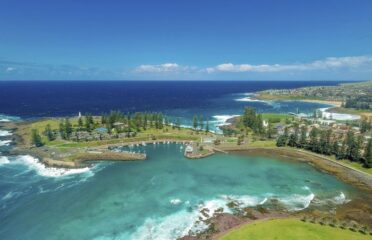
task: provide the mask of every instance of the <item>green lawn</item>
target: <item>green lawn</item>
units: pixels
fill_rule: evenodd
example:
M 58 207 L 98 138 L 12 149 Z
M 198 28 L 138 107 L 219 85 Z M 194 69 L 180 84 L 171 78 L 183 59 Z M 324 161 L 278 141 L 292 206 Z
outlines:
M 268 120 L 276 119 L 285 120 L 285 119 L 290 117 L 291 116 L 287 114 L 275 113 L 263 113 L 262 116 L 263 119 Z
M 237 229 L 232 231 L 219 239 L 224 240 L 274 240 L 343 240 L 347 240 L 351 239 L 356 240 L 364 240 L 371 239 L 371 236 L 362 234 L 358 232 L 353 232 L 350 230 L 345 230 L 338 228 L 311 223 L 303 222 L 296 219 L 277 219 L 275 220 L 260 221 L 255 223 L 244 225 Z
M 249 142 L 248 146 L 251 147 L 276 147 L 276 141 L 274 140 L 268 140 L 262 141 L 258 140 L 260 141 L 253 141 Z
M 372 175 L 372 168 L 367 168 L 363 167 L 363 165 L 362 164 L 357 162 L 353 162 L 349 160 L 337 160 L 333 159 L 331 160 L 339 162 L 343 164 L 359 170 Z

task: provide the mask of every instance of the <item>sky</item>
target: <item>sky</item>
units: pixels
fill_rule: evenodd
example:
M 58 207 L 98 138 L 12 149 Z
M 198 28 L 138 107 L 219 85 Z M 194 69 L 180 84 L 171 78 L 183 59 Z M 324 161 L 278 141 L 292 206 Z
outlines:
M 241 0 L 189 0 L 185 1 L 169 0 L 132 0 L 62 0 L 0 0 L 0 80 L 372 80 L 372 0 Z

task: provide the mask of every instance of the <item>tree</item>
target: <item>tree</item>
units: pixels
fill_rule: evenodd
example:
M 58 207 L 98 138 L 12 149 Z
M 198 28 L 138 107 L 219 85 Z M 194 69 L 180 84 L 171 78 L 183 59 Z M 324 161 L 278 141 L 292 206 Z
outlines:
M 158 113 L 158 123 L 159 129 L 162 129 L 163 127 L 163 117 L 162 113 Z
M 326 146 L 327 148 L 326 143 L 327 145 L 326 141 L 327 143 L 326 136 L 326 132 L 324 131 L 320 131 L 320 134 L 319 145 L 318 149 L 317 149 L 319 153 L 324 154 L 325 154 L 326 150 Z
M 205 131 L 207 134 L 210 130 L 209 129 L 209 121 L 207 117 L 206 124 Z
M 268 137 L 270 140 L 273 136 L 274 132 L 273 129 L 274 131 L 271 121 L 268 121 L 268 126 L 266 132 L 267 139 Z
M 193 118 L 193 126 L 194 130 L 196 130 L 198 126 L 198 120 L 196 114 Z
M 364 133 L 370 130 L 371 126 L 369 122 L 365 119 L 364 118 L 361 122 L 361 127 L 360 129 L 361 133 Z
M 84 121 L 84 123 L 86 130 L 90 132 L 93 129 L 94 125 L 93 127 L 94 123 L 93 118 L 91 114 L 87 113 L 85 116 Z
M 312 131 L 311 129 L 309 136 L 310 134 L 310 139 L 309 146 L 310 150 L 315 151 L 313 152 L 317 152 L 318 148 L 318 129 L 316 128 L 312 128 Z
M 83 121 L 81 117 L 79 117 L 78 120 L 78 127 L 80 131 L 83 127 Z M 104 119 L 103 121 L 104 117 L 103 115 L 102 118 L 102 124 L 104 124 Z
M 142 121 L 143 126 L 142 126 L 145 131 L 147 129 L 148 121 L 148 115 L 146 112 L 143 117 L 144 117 L 143 122 Z
M 282 135 L 278 137 L 276 145 L 278 147 L 282 147 L 286 145 L 287 141 L 287 137 L 284 135 Z
M 65 139 L 66 138 L 65 129 L 64 123 L 62 119 L 59 124 L 59 132 L 62 139 Z
M 32 145 L 33 145 L 37 147 L 43 146 L 43 143 L 40 135 L 37 129 L 32 129 L 31 132 L 31 141 Z
M 290 134 L 288 141 L 288 146 L 295 147 L 297 142 L 297 138 L 295 133 L 291 133 L 293 134 Z
M 299 142 L 299 146 L 303 148 L 307 147 L 306 146 L 307 130 L 305 126 L 302 126 L 301 129 L 300 137 Z
M 256 128 L 257 119 L 256 121 L 256 114 L 255 109 L 250 107 L 246 107 L 244 110 L 244 113 L 242 117 L 242 121 L 244 126 L 247 127 L 251 128 L 254 132 Z
M 349 159 L 353 161 L 355 161 L 358 156 L 359 158 L 359 152 L 358 154 L 359 149 L 357 149 L 357 143 L 355 139 L 354 133 L 350 130 L 349 130 L 346 137 L 346 157 Z
M 204 125 L 203 116 L 200 116 L 199 119 L 199 127 L 201 131 L 204 129 Z
M 370 168 L 372 168 L 372 139 L 369 139 L 369 140 L 365 149 L 364 163 L 365 167 Z
M 261 135 L 264 131 L 263 124 L 262 114 L 258 114 L 256 117 L 255 126 L 256 128 L 255 132 L 261 133 Z
M 179 131 L 181 129 L 181 125 L 180 118 L 177 118 L 176 122 L 176 126 L 178 129 Z
M 64 127 L 65 131 L 65 135 L 66 139 L 69 139 L 72 133 L 73 129 L 72 130 L 72 125 L 67 117 L 65 120 Z
M 48 125 L 45 127 L 44 135 L 48 138 L 48 141 L 53 141 L 55 138 L 54 134 L 51 128 L 50 124 L 46 124 Z
M 336 159 L 339 159 L 340 155 L 341 157 L 340 151 L 339 144 L 337 140 L 334 140 L 332 148 L 332 153 L 335 155 Z

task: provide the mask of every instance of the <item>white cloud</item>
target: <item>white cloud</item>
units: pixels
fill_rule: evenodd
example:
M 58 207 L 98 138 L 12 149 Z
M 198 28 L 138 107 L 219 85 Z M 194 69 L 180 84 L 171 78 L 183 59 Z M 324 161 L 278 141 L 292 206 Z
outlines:
M 135 70 L 136 72 L 145 73 L 159 73 L 178 72 L 182 72 L 191 69 L 191 67 L 186 66 L 182 66 L 176 63 L 163 63 L 165 64 L 153 65 L 142 65 L 138 66 Z
M 212 67 L 206 68 L 205 71 L 209 73 L 220 72 L 273 72 L 298 71 L 321 70 L 328 70 L 346 68 L 352 68 L 367 67 L 372 68 L 372 56 L 353 56 L 349 57 L 331 57 L 307 63 L 283 64 L 285 65 L 277 64 L 262 64 L 260 65 L 242 64 L 225 63 Z

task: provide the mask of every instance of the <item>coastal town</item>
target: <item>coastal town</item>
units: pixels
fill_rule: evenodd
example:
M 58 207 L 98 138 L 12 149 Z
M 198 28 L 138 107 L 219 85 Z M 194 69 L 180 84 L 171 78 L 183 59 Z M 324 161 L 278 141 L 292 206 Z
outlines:
M 211 131 L 208 118 L 195 115 L 191 126 L 182 126 L 179 118 L 170 117 L 158 112 L 138 112 L 125 114 L 119 111 L 113 111 L 99 116 L 88 113 L 83 114 L 79 113 L 75 117 L 55 118 L 45 118 L 34 120 L 17 122 L 0 122 L 1 127 L 14 133 L 9 141 L 14 142 L 16 146 L 10 150 L 10 154 L 28 154 L 37 158 L 48 167 L 61 168 L 85 168 L 97 161 L 145 161 L 148 157 L 146 153 L 133 151 L 133 146 L 146 146 L 150 144 L 179 144 L 185 158 L 190 160 L 208 157 L 215 154 L 227 154 L 237 151 L 249 154 L 285 156 L 285 159 L 292 159 L 309 163 L 322 170 L 333 174 L 340 179 L 368 192 L 372 189 L 371 173 L 372 161 L 372 128 L 370 119 L 361 115 L 357 118 L 338 119 L 331 108 L 314 110 L 311 114 L 298 111 L 287 113 L 260 113 L 251 107 L 245 107 L 240 115 L 229 119 L 220 128 L 221 133 Z M 368 235 L 369 216 L 371 209 L 360 202 L 355 206 L 340 208 L 336 214 L 346 214 L 342 222 L 312 208 L 307 212 L 292 213 L 285 210 L 273 200 L 264 205 L 252 208 L 235 209 L 235 215 L 222 212 L 208 213 L 210 209 L 200 209 L 202 215 L 206 216 L 203 222 L 210 227 L 204 231 L 195 233 L 180 239 L 209 239 L 225 231 L 221 222 L 231 222 L 226 227 L 231 228 L 244 222 L 259 219 L 296 216 L 304 222 L 324 224 L 326 217 L 330 223 L 361 231 Z M 363 213 L 354 214 L 355 209 L 363 209 Z M 228 204 L 233 210 L 236 203 L 232 202 Z M 360 218 L 366 219 L 360 222 Z

